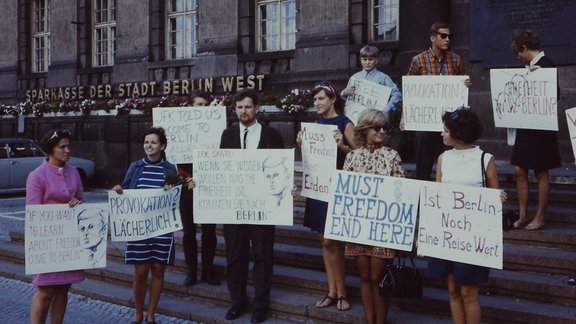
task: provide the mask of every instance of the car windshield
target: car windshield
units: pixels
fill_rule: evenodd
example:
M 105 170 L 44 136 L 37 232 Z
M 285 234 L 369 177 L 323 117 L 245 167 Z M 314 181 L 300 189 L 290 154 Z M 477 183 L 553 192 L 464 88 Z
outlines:
M 44 152 L 33 142 L 16 142 L 12 143 L 8 143 L 9 147 L 10 156 L 15 158 L 32 157 L 36 157 L 45 156 Z

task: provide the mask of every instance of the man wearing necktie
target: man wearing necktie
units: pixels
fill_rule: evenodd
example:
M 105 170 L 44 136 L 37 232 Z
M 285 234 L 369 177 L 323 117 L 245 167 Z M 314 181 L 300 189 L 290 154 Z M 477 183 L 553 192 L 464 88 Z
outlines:
M 275 230 L 275 225 L 227 224 L 223 224 L 227 261 L 227 284 L 231 299 L 231 305 L 225 316 L 228 321 L 238 318 L 243 313 L 246 302 L 246 290 L 249 262 L 250 246 L 251 244 L 254 256 L 253 274 L 255 290 L 251 323 L 260 323 L 266 319 L 273 273 L 273 250 Z M 220 148 L 225 149 L 237 148 L 246 149 L 280 149 L 285 146 L 281 134 L 273 128 L 261 124 L 257 121 L 256 116 L 259 108 L 257 92 L 252 89 L 245 89 L 234 95 L 235 109 L 240 124 L 225 129 L 221 137 Z

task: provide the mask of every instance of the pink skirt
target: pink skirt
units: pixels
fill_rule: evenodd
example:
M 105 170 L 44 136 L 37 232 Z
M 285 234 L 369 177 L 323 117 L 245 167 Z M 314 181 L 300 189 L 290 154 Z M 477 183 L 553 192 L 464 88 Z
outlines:
M 33 284 L 36 286 L 44 286 L 61 285 L 79 283 L 85 279 L 85 275 L 83 270 L 74 270 L 70 271 L 47 273 L 37 274 L 33 275 Z

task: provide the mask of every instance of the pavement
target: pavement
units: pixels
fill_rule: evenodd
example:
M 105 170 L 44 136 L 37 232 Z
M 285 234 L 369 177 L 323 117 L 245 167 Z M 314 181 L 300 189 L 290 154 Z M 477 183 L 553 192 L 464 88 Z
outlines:
M 89 323 L 94 324 L 107 323 L 130 323 L 133 319 L 134 313 L 134 309 L 101 301 L 70 293 L 69 295 L 68 306 L 65 318 L 64 323 Z M 29 314 L 32 297 L 35 291 L 35 287 L 31 284 L 16 280 L 0 277 L 0 306 L 0 323 L 29 323 Z M 195 322 L 157 314 L 156 319 L 158 323 L 167 324 L 187 324 Z

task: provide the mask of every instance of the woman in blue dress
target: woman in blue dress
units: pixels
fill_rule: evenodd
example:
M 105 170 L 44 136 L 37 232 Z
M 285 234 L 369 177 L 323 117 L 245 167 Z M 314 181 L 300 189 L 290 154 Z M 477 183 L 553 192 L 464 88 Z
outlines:
M 328 204 L 323 201 L 307 198 L 305 210 L 304 225 L 308 227 L 313 231 L 318 232 L 322 248 L 329 289 L 328 293 L 321 300 L 316 303 L 316 307 L 323 308 L 336 304 L 337 309 L 344 311 L 349 309 L 350 305 L 347 299 L 347 292 L 345 284 L 344 247 L 339 241 L 323 238 Z M 341 170 L 347 153 L 356 148 L 353 131 L 354 126 L 350 119 L 344 115 L 344 108 L 345 104 L 334 87 L 328 82 L 318 82 L 311 91 L 314 99 L 314 105 L 320 117 L 316 122 L 320 124 L 336 125 L 338 129 L 333 134 L 338 147 L 336 168 Z M 297 139 L 298 146 L 302 144 L 301 133 L 299 133 Z
M 174 242 L 173 233 L 169 233 L 138 241 L 126 242 L 125 264 L 133 264 L 135 272 L 133 286 L 134 301 L 136 310 L 133 323 L 141 323 L 144 318 L 144 305 L 149 274 L 151 278 L 149 302 L 146 317 L 146 323 L 155 323 L 155 313 L 163 285 L 166 265 L 173 265 L 175 260 Z M 177 174 L 176 166 L 166 161 L 164 150 L 168 144 L 164 129 L 152 127 L 143 134 L 143 145 L 145 157 L 135 161 L 131 164 L 121 185 L 117 185 L 112 188 L 119 194 L 123 193 L 123 188 L 130 189 L 140 189 L 161 188 L 165 187 L 166 176 L 170 174 Z

